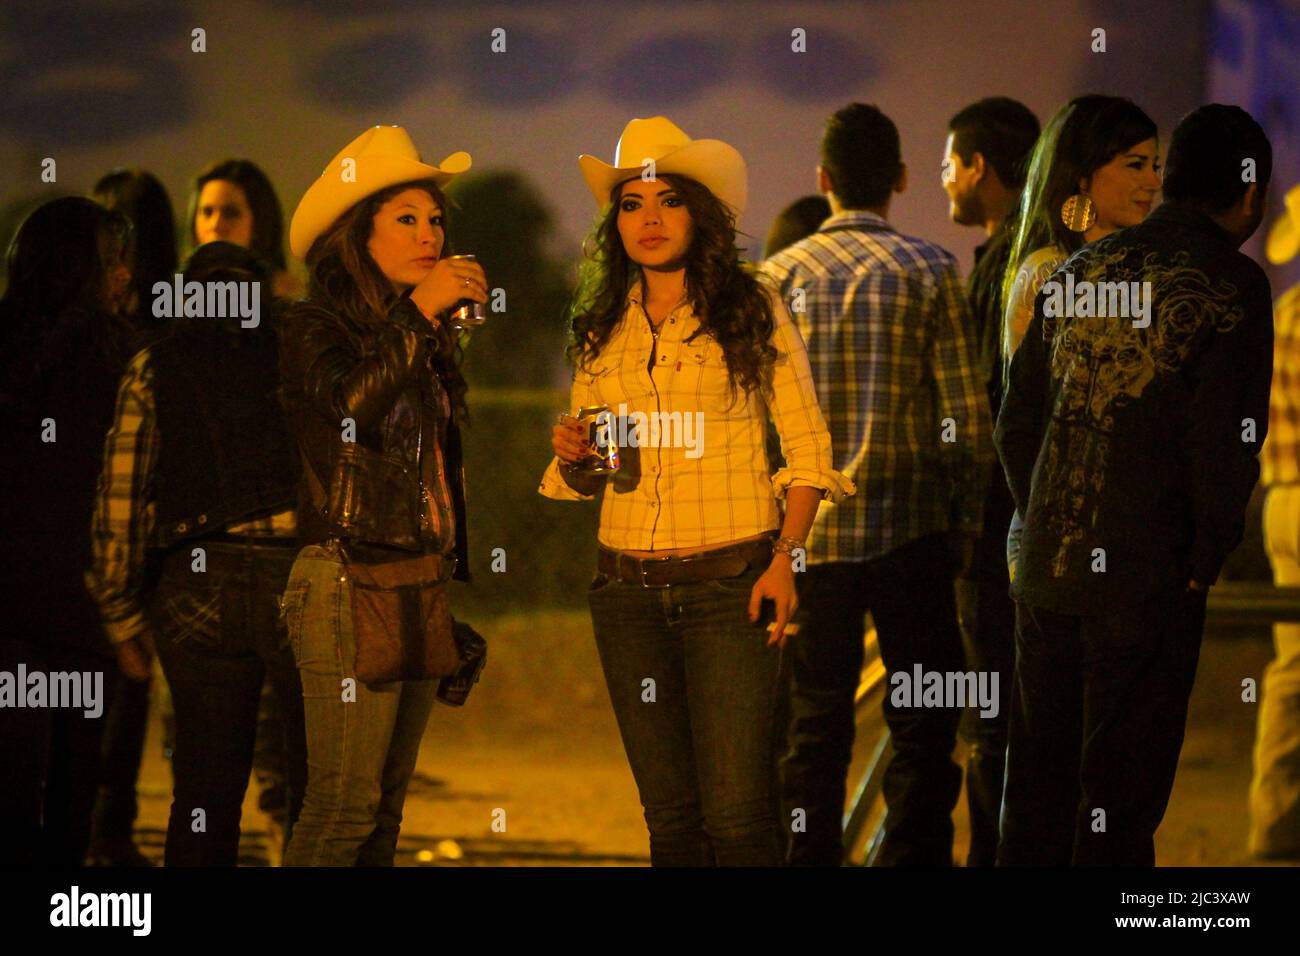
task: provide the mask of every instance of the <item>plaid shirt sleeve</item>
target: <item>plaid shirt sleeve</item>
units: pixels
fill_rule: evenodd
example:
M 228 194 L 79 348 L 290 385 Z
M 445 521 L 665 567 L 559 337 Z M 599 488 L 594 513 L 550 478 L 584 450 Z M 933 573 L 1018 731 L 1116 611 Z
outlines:
M 774 496 L 782 500 L 790 487 L 808 486 L 820 489 L 823 498 L 838 502 L 856 492 L 853 481 L 833 468 L 830 435 L 818 401 L 811 368 L 804 341 L 778 293 L 772 291 L 770 295 L 775 322 L 773 341 L 778 353 L 773 370 L 773 396 L 769 411 L 780 437 L 781 449 L 786 465 L 772 476 Z
M 955 425 L 955 441 L 948 441 L 945 434 L 939 444 L 940 452 L 948 458 L 948 470 L 952 483 L 953 528 L 977 534 L 982 530 L 984 498 L 994 455 L 991 418 L 987 397 L 980 375 L 980 363 L 976 345 L 966 334 L 971 327 L 968 302 L 954 263 L 950 263 L 940 276 L 934 303 L 934 368 L 941 430 L 950 418 Z
M 143 608 L 143 583 L 146 551 L 154 530 L 153 478 L 158 449 L 154 400 L 151 388 L 152 374 L 145 349 L 134 357 L 120 382 L 113 424 L 105 439 L 104 459 L 92 523 L 92 566 L 85 577 L 89 592 L 98 605 L 106 633 L 114 645 L 135 638 L 150 630 Z

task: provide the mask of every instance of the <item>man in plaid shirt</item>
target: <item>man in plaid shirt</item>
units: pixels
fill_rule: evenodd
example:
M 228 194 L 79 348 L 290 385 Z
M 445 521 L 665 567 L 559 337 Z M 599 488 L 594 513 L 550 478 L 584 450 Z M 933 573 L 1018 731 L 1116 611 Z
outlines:
M 784 820 L 788 823 L 804 809 L 806 830 L 793 832 L 788 860 L 794 864 L 837 865 L 841 858 L 841 819 L 854 730 L 854 698 L 863 661 L 864 616 L 871 612 L 889 679 L 884 711 L 895 751 L 882 783 L 888 811 L 878 864 L 951 865 L 953 831 L 950 816 L 960 791 L 961 771 L 951 758 L 963 700 L 920 704 L 921 687 L 910 688 L 918 673 L 958 674 L 965 669 L 953 595 L 953 574 L 965 574 L 982 524 L 982 504 L 993 453 L 989 408 L 975 343 L 967 338 L 968 307 L 954 256 L 929 242 L 899 234 L 887 221 L 891 195 L 907 187 L 897 128 L 876 107 L 853 103 L 832 116 L 823 139 L 818 185 L 834 211 L 818 232 L 766 261 L 761 270 L 776 282 L 807 345 L 819 400 L 831 433 L 834 467 L 856 482 L 860 493 L 837 507 L 822 506 L 808 541 L 807 570 L 798 587 L 804 628 L 791 647 L 793 683 L 790 749 L 782 763 Z

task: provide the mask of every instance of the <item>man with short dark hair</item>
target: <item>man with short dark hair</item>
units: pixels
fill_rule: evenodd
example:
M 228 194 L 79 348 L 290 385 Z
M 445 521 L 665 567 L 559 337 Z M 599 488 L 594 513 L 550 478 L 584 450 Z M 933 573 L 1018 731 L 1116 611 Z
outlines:
M 943 185 L 950 199 L 950 217 L 957 224 L 982 227 L 989 240 L 975 250 L 975 265 L 967 284 L 981 359 L 988 369 L 990 398 L 996 415 L 1001 396 L 1001 287 L 1010 252 L 1011 233 L 1025 180 L 1029 155 L 1040 133 L 1038 118 L 1023 103 L 1004 97 L 989 97 L 966 107 L 950 119 L 943 163 Z
M 975 266 L 967 281 L 973 327 L 989 395 L 991 414 L 996 417 L 1001 401 L 1002 370 L 1001 351 L 1002 280 L 1009 260 L 1016 211 L 1025 179 L 1027 160 L 1041 129 L 1035 115 L 1020 102 L 1004 97 L 989 97 L 963 108 L 949 123 L 942 178 L 954 223 L 983 227 L 988 240 L 975 250 Z M 994 460 L 984 506 L 984 530 L 977 542 L 970 577 L 956 582 L 959 616 L 968 662 L 976 672 L 999 673 L 999 705 L 995 715 L 981 716 L 978 708 L 968 707 L 962 719 L 962 736 L 969 744 L 965 777 L 971 834 L 967 866 L 993 866 L 996 856 L 1004 770 L 1010 687 L 1014 663 L 1014 606 L 1009 596 L 1006 539 L 1014 508 L 1001 465 Z
M 907 188 L 897 129 L 876 107 L 854 104 L 833 115 L 824 134 L 818 180 L 833 212 L 816 233 L 773 256 L 761 268 L 778 286 L 807 345 L 821 407 L 831 432 L 836 467 L 860 483 L 857 498 L 818 512 L 807 546 L 807 570 L 798 577 L 804 629 L 790 645 L 793 679 L 790 749 L 782 764 L 784 824 L 791 832 L 788 860 L 795 864 L 839 865 L 846 778 L 854 733 L 854 700 L 864 656 L 864 619 L 870 610 L 891 686 L 883 706 L 895 750 L 882 784 L 888 811 L 878 864 L 951 865 L 953 831 L 950 815 L 960 792 L 961 772 L 951 759 L 960 711 L 952 701 L 917 703 L 916 696 L 896 693 L 916 672 L 950 674 L 965 668 L 953 596 L 954 567 L 968 565 L 980 525 L 985 482 L 992 460 L 990 415 L 975 349 L 967 334 L 969 315 L 953 255 L 930 243 L 898 233 L 886 220 L 892 195 Z
M 1271 291 L 1263 270 L 1238 250 L 1261 222 L 1272 164 L 1270 143 L 1257 123 L 1238 107 L 1210 105 L 1190 113 L 1173 132 L 1164 181 L 1165 203 L 1141 224 L 1112 234 L 1079 250 L 1042 287 L 1027 334 L 1014 356 L 996 440 L 1025 530 L 1016 580 L 1016 671 L 998 864 L 1154 864 L 1154 837 L 1172 790 L 1204 624 L 1206 592 L 1242 535 L 1246 505 L 1259 473 L 1257 454 L 1267 432 L 1272 361 Z

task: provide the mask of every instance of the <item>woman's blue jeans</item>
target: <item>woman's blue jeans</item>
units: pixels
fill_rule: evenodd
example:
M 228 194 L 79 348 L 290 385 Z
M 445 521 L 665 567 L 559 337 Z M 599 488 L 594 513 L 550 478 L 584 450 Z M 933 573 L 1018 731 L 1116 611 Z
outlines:
M 784 842 L 778 827 L 772 768 L 780 650 L 767 646 L 769 613 L 752 625 L 746 616 L 750 593 L 760 572 L 755 570 L 740 577 L 649 589 L 598 575 L 589 592 L 596 642 L 613 707 L 644 810 L 653 866 L 781 865 Z
M 416 764 L 420 741 L 428 721 L 436 689 L 436 681 L 410 681 L 368 686 L 354 679 L 355 645 L 351 612 L 351 583 L 336 552 L 323 546 L 303 547 L 290 573 L 283 604 L 288 633 L 302 681 L 308 757 L 308 780 L 304 804 L 283 859 L 285 866 L 392 866 L 407 787 Z

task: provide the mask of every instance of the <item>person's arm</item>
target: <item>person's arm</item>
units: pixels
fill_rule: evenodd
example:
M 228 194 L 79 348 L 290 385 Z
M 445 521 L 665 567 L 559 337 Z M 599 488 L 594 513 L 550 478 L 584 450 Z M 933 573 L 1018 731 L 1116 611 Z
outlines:
M 1043 336 L 1041 310 L 1031 321 L 1025 336 L 1013 355 L 1006 389 L 995 432 L 995 442 L 1016 507 L 1022 516 L 1027 515 L 1032 472 L 1043 440 L 1045 427 L 1044 415 L 1048 378 L 1047 351 Z
M 284 321 L 284 338 L 291 343 L 296 366 L 288 374 L 300 381 L 303 398 L 317 411 L 334 422 L 352 418 L 359 432 L 373 427 L 387 415 L 412 376 L 427 365 L 435 330 L 408 297 L 401 297 L 390 312 L 387 321 L 379 324 L 362 350 L 352 342 L 340 319 L 315 304 L 302 303 L 292 306 Z
M 1065 256 L 1054 248 L 1045 248 L 1036 251 L 1026 258 L 1017 271 L 1010 294 L 1004 308 L 1005 335 L 1003 340 L 1004 354 L 1013 355 L 1026 334 L 1029 324 L 1033 317 L 1035 301 L 1044 284 L 1065 260 Z
M 1267 433 L 1269 396 L 1272 378 L 1273 340 L 1271 296 L 1267 280 L 1262 273 L 1245 295 L 1244 316 L 1232 329 L 1215 333 L 1195 368 L 1195 383 L 1188 417 L 1186 438 L 1190 475 L 1194 536 L 1189 566 L 1189 586 L 1201 591 L 1214 584 L 1229 553 L 1243 540 L 1245 509 L 1259 475 L 1258 454 Z M 1255 441 L 1243 440 L 1252 421 Z
M 933 424 L 940 434 L 938 446 L 941 456 L 947 460 L 947 473 L 951 481 L 952 530 L 969 539 L 963 553 L 973 550 L 973 542 L 983 528 L 983 509 L 990 468 L 995 456 L 992 444 L 992 425 L 982 367 L 974 340 L 968 334 L 970 323 L 969 306 L 954 262 L 950 262 L 940 275 L 934 303 L 934 371 L 939 421 Z
M 770 293 L 775 323 L 773 342 L 778 354 L 773 367 L 772 392 L 769 411 L 780 438 L 786 465 L 771 477 L 775 497 L 785 500 L 785 514 L 780 535 L 802 549 L 823 498 L 837 502 L 857 491 L 852 481 L 834 469 L 829 433 L 817 399 L 813 377 L 803 341 L 778 295 Z M 775 552 L 768 568 L 753 587 L 748 610 L 751 621 L 757 620 L 764 598 L 774 601 L 776 618 L 768 644 L 784 644 L 786 626 L 798 606 L 792 554 Z
M 146 550 L 151 539 L 154 520 L 153 488 L 158 444 L 147 351 L 141 351 L 130 364 L 119 385 L 113 423 L 106 436 L 103 459 L 91 529 L 92 565 L 85 575 L 86 588 L 98 606 L 103 626 L 126 675 L 136 680 L 147 680 L 152 629 L 144 610 L 144 578 Z
M 834 468 L 829 431 L 818 401 L 813 374 L 804 342 L 779 296 L 772 293 L 768 296 L 772 304 L 775 324 L 772 342 L 777 351 L 772 374 L 772 394 L 768 409 L 777 431 L 786 465 L 771 477 L 773 492 L 778 500 L 787 498 L 789 489 L 804 486 L 816 489 L 822 497 L 837 502 L 856 492 L 853 482 Z
M 543 476 L 538 491 L 544 496 L 559 500 L 591 500 L 605 483 L 605 476 L 591 475 L 566 466 L 580 459 L 580 450 L 587 445 L 585 429 L 572 423 L 552 425 L 551 435 L 552 445 L 556 453 Z M 593 375 L 580 367 L 575 372 L 571 387 L 570 404 L 573 413 L 587 405 L 596 404 L 593 387 Z
M 757 277 L 762 284 L 779 298 L 802 341 L 806 350 L 811 341 L 813 330 L 809 311 L 808 290 L 804 289 L 801 298 L 802 309 L 798 311 L 791 311 L 795 286 L 794 281 L 797 271 L 788 259 L 779 254 L 760 263 L 757 269 Z

